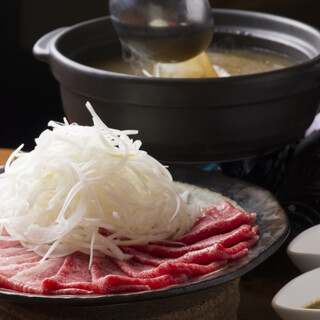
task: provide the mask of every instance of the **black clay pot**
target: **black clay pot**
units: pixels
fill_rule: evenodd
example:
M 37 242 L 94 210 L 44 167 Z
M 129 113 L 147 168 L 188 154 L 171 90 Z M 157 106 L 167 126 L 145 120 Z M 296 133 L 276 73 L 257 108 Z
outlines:
M 124 129 L 139 129 L 137 138 L 142 140 L 144 149 L 160 160 L 166 162 L 187 162 L 228 161 L 262 154 L 273 150 L 301 138 L 317 112 L 320 99 L 320 32 L 305 24 L 286 18 L 254 12 L 221 9 L 213 10 L 215 25 L 213 46 L 243 48 L 260 48 L 287 55 L 300 61 L 297 65 L 280 70 L 258 74 L 225 78 L 199 79 L 169 79 L 147 78 L 104 71 L 87 66 L 79 62 L 85 56 L 120 53 L 121 48 L 110 19 L 106 17 L 84 22 L 73 26 L 55 30 L 42 37 L 34 46 L 34 54 L 38 59 L 48 63 L 54 76 L 60 83 L 62 103 L 67 118 L 80 124 L 92 124 L 90 116 L 85 107 L 86 101 L 90 101 L 96 111 L 109 127 Z

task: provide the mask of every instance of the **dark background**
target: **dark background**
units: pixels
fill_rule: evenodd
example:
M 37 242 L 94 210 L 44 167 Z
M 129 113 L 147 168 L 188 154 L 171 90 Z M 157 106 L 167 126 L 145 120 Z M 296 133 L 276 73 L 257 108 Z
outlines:
M 1 0 L 1 46 L 2 56 L 0 73 L 1 77 L 0 104 L 1 108 L 0 121 L 0 148 L 15 148 L 24 142 L 26 150 L 34 148 L 34 140 L 47 126 L 48 120 L 56 120 L 61 121 L 64 116 L 59 95 L 59 86 L 53 77 L 47 64 L 37 61 L 32 55 L 33 44 L 44 34 L 59 27 L 71 25 L 86 20 L 108 14 L 108 0 L 102 0 Z M 320 28 L 320 2 L 308 0 L 216 0 L 211 2 L 213 7 L 222 8 L 230 8 L 251 10 L 267 12 L 289 17 L 299 20 Z

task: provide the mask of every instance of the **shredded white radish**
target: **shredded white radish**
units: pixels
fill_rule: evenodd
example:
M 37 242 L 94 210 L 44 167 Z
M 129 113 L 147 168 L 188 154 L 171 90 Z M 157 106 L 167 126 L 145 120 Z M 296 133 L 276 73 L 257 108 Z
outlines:
M 82 126 L 75 124 L 49 122 L 50 129 L 45 130 L 36 141 L 36 146 L 33 151 L 24 153 L 21 146 L 12 154 L 5 167 L 5 173 L 0 175 L 0 223 L 14 239 L 19 241 L 26 247 L 46 258 L 65 256 L 75 251 L 80 251 L 90 255 L 105 254 L 122 260 L 129 257 L 120 250 L 123 245 L 143 244 L 155 241 L 178 238 L 192 227 L 200 210 L 196 204 L 186 204 L 178 193 L 169 171 L 160 163 L 144 151 L 140 150 L 141 142 L 132 140 L 129 136 L 138 132 L 131 130 L 122 131 L 106 127 L 88 102 L 87 107 L 93 118 L 94 126 Z

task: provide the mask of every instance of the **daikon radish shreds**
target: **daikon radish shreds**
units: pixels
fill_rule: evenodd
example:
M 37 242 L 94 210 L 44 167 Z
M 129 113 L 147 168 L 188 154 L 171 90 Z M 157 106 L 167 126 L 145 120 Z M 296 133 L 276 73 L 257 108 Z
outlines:
M 169 172 L 164 166 L 140 148 L 142 142 L 132 140 L 129 136 L 138 132 L 131 130 L 121 131 L 107 127 L 96 114 L 88 102 L 87 107 L 93 118 L 93 126 L 82 126 L 75 124 L 49 122 L 50 129 L 45 130 L 36 140 L 36 148 L 30 152 L 22 152 L 19 147 L 5 165 L 5 173 L 0 175 L 0 223 L 13 238 L 45 258 L 64 256 L 77 250 L 89 254 L 104 254 L 121 259 L 129 258 L 119 249 L 123 245 L 144 244 L 149 242 L 177 238 L 189 230 L 194 223 L 199 211 L 197 204 L 186 204 L 178 192 Z

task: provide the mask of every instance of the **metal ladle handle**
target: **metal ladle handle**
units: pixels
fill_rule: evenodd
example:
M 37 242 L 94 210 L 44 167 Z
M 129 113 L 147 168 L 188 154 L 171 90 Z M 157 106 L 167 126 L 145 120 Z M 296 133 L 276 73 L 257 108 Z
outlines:
M 213 21 L 212 12 L 208 0 L 109 0 L 109 8 L 113 24 L 120 39 L 129 49 L 141 56 L 150 60 L 165 62 L 174 62 L 187 60 L 195 56 L 206 49 L 211 43 L 213 32 Z

